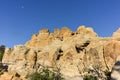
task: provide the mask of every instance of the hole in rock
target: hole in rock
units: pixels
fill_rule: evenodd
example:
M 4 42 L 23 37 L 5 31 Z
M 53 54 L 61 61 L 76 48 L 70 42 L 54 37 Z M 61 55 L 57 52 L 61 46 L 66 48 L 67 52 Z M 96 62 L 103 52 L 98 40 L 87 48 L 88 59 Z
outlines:
M 81 50 L 82 52 L 84 48 L 83 47 L 79 47 L 75 46 L 77 53 L 80 53 Z
M 58 55 L 56 60 L 60 60 L 60 57 L 64 55 L 62 54 L 60 54 Z
M 58 53 L 59 52 L 59 54 L 57 56 L 56 60 L 59 60 L 62 55 L 63 57 L 63 50 L 59 49 Z
M 20 77 L 20 76 L 17 72 L 15 75 L 16 77 Z
M 63 50 L 59 49 L 59 53 L 63 53 Z
M 76 34 L 74 33 L 70 34 L 72 35 Z
M 82 47 L 87 47 L 90 43 L 90 41 L 86 41 Z

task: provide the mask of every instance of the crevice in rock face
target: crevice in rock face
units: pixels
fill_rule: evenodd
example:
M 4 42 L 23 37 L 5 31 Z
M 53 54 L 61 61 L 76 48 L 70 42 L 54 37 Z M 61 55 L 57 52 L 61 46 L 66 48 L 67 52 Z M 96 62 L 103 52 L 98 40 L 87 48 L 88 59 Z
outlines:
M 59 54 L 58 53 L 57 58 L 56 60 L 60 60 L 60 57 L 64 55 L 63 54 Z
M 57 61 L 60 60 L 60 57 L 63 56 L 63 50 L 61 49 L 60 48 L 56 54 L 56 59 Z
M 84 50 L 85 50 L 85 46 L 86 48 L 90 43 L 90 41 L 86 41 L 86 42 L 82 44 L 84 45 L 76 45 L 75 48 L 77 52 L 78 53 L 79 53 Z
M 83 47 L 87 47 L 90 43 L 90 41 L 86 41 L 82 46 Z
M 25 54 L 25 60 L 27 60 L 27 55 L 30 50 L 29 48 L 24 54 Z
M 81 47 L 75 46 L 75 48 L 78 54 L 79 53 L 82 51 L 83 51 L 84 47 Z
M 104 46 L 103 48 L 103 56 L 105 65 L 108 70 L 110 70 L 105 59 L 104 53 L 105 55 L 104 50 Z
M 37 67 L 36 66 L 37 60 L 37 52 L 34 52 L 35 56 L 35 58 L 33 68 Z
M 53 58 L 53 62 L 52 64 L 53 66 L 57 65 L 57 60 L 58 62 L 63 55 L 63 50 L 61 48 L 59 49 L 54 53 Z

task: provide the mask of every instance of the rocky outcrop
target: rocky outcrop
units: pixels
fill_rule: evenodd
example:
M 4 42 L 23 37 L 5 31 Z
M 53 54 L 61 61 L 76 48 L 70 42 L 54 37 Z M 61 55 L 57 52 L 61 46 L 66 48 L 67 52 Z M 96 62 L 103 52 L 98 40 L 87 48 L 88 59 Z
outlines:
M 120 78 L 120 54 L 117 58 L 115 63 L 112 69 L 111 77 L 112 79 L 110 80 L 119 80 Z
M 34 72 L 34 67 L 36 63 L 36 61 L 37 55 L 35 51 L 29 48 L 22 45 L 18 45 L 13 48 L 15 49 L 6 49 L 5 52 L 2 62 L 5 63 L 9 65 L 8 68 L 8 73 L 13 74 L 11 75 L 19 74 L 23 80 L 26 76 L 26 75 L 32 72 Z
M 109 70 L 111 71 L 116 61 L 117 56 L 119 56 L 120 54 L 120 49 L 119 51 L 120 44 L 119 40 L 112 37 L 110 38 L 106 38 L 98 37 L 98 36 L 94 31 L 92 28 L 87 28 L 84 26 L 80 26 L 77 30 L 76 32 L 72 32 L 71 30 L 66 27 L 65 27 L 61 29 L 56 29 L 55 28 L 54 33 L 50 33 L 48 29 L 46 29 L 40 30 L 38 34 L 33 34 L 31 40 L 25 43 L 27 44 L 23 45 L 18 45 L 13 48 L 14 49 L 7 48 L 5 51 L 5 53 L 2 61 L 3 63 L 7 63 L 8 67 L 8 71 L 4 73 L 1 77 L 3 78 L 7 75 L 10 80 L 16 80 L 20 79 L 21 80 L 25 80 L 26 75 L 40 70 L 42 66 L 47 66 L 51 67 L 53 71 L 57 69 L 58 67 L 60 70 L 60 71 L 66 79 L 66 80 L 70 80 L 71 77 L 74 80 L 82 78 L 80 76 L 84 74 L 89 72 L 90 70 L 99 69 L 99 70 L 105 72 L 103 71 Z
M 76 34 L 81 34 L 81 36 L 88 36 L 97 37 L 98 36 L 94 31 L 93 29 L 89 27 L 87 29 L 85 26 L 82 26 L 78 27 L 78 28 L 76 32 Z
M 113 39 L 120 40 L 120 27 L 118 30 L 113 33 L 113 36 L 112 34 Z
M 104 47 L 104 55 L 106 63 L 109 69 L 111 70 L 114 65 L 115 61 L 116 63 L 116 59 L 120 54 L 120 41 L 117 41 L 114 40 L 107 42 Z

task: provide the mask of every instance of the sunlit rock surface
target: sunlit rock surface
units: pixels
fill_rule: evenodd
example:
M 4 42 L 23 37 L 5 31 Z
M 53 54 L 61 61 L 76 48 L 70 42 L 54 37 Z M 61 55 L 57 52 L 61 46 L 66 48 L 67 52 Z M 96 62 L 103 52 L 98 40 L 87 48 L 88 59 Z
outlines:
M 7 80 L 26 80 L 25 78 L 27 74 L 34 73 L 32 72 L 38 71 L 41 69 L 41 65 L 46 66 L 52 67 L 53 72 L 56 68 L 60 68 L 60 72 L 62 73 L 66 80 L 82 80 L 82 79 L 81 75 L 87 72 L 87 70 L 91 69 L 98 68 L 102 71 L 110 70 L 111 71 L 116 61 L 116 59 L 120 54 L 120 47 L 119 34 L 119 30 L 116 32 L 114 32 L 113 37 L 99 37 L 94 31 L 92 28 L 89 28 L 84 26 L 80 26 L 76 31 L 77 32 L 72 32 L 71 30 L 66 27 L 64 27 L 61 29 L 55 29 L 53 33 L 50 33 L 48 29 L 46 29 L 40 30 L 38 34 L 33 34 L 31 40 L 30 40 L 23 45 L 15 45 L 13 49 L 7 48 L 6 49 L 3 58 L 2 62 L 7 64 L 8 66 L 8 71 L 1 75 L 1 79 L 2 79 L 6 80 L 6 78 L 8 78 Z

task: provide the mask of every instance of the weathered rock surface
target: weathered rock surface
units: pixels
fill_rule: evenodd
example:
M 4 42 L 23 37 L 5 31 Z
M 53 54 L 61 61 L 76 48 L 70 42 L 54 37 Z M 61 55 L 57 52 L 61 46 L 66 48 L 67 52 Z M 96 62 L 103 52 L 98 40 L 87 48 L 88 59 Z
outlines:
M 116 60 L 116 64 L 115 62 L 113 69 L 112 67 L 111 79 L 112 78 L 111 80 L 120 80 L 120 56 L 118 56 Z
M 60 68 L 60 72 L 63 74 L 66 79 L 67 80 L 71 78 L 74 80 L 80 79 L 81 78 L 80 76 L 85 73 L 95 68 L 99 69 L 102 71 L 110 70 L 111 71 L 116 61 L 117 56 L 119 56 L 120 54 L 120 42 L 119 40 L 114 38 L 114 36 L 112 37 L 108 37 L 104 38 L 100 37 L 96 34 L 92 28 L 87 28 L 84 26 L 80 26 L 77 30 L 76 32 L 73 32 L 69 29 L 65 27 L 60 30 L 61 29 L 56 29 L 55 28 L 54 33 L 50 33 L 48 29 L 46 29 L 40 30 L 38 34 L 33 34 L 31 40 L 25 43 L 27 44 L 23 45 L 18 45 L 13 48 L 14 49 L 7 48 L 5 51 L 5 53 L 2 62 L 8 64 L 8 71 L 4 73 L 1 77 L 2 78 L 8 77 L 11 80 L 25 80 L 26 75 L 32 73 L 41 69 L 41 65 L 46 66 L 52 67 L 53 72 L 56 68 Z M 10 78 L 15 78 L 13 79 Z
M 120 28 L 115 32 L 114 32 L 112 36 L 114 38 L 112 39 L 120 40 Z

